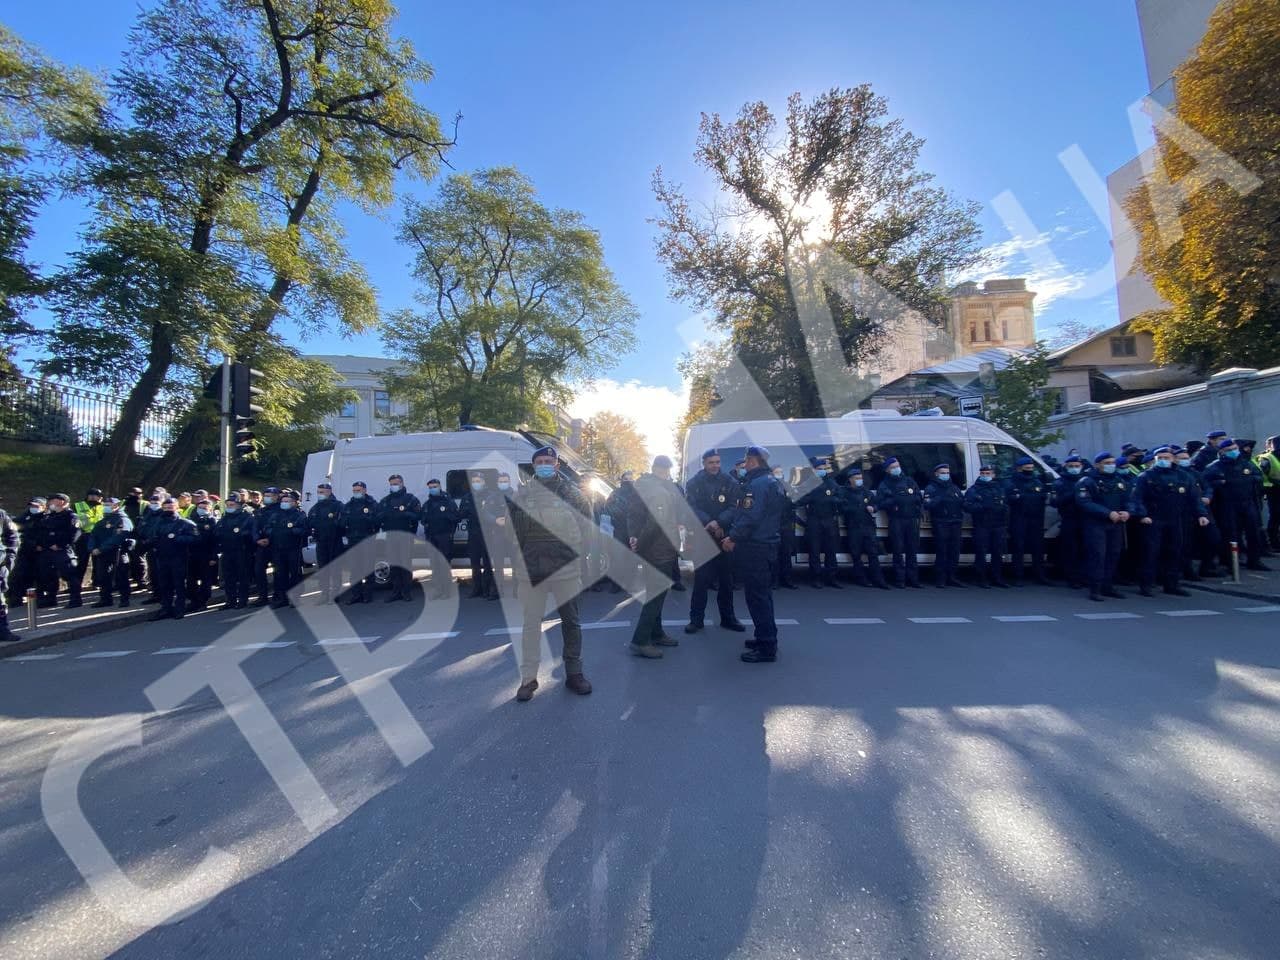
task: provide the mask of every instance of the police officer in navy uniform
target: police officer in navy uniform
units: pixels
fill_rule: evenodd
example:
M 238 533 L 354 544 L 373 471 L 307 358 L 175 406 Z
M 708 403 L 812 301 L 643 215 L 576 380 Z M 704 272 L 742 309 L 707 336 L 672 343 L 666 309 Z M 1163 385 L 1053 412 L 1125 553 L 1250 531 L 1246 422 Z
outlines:
M 1084 460 L 1073 453 L 1063 461 L 1063 468 L 1053 486 L 1051 500 L 1059 514 L 1060 521 L 1058 541 L 1059 561 L 1069 586 L 1075 590 L 1084 585 L 1083 560 L 1084 552 L 1082 515 L 1075 498 L 1075 486 L 1083 478 Z
M 74 545 L 80 533 L 78 516 L 69 508 L 69 495 L 56 493 L 48 497 L 46 517 L 36 530 L 36 548 L 38 556 L 39 607 L 56 607 L 60 580 L 67 581 L 69 597 L 67 607 L 72 608 L 82 606 L 80 581 Z
M 961 534 L 964 508 L 964 493 L 957 484 L 952 481 L 952 469 L 949 463 L 940 463 L 934 467 L 934 480 L 924 489 L 924 503 L 930 517 L 935 549 L 935 583 L 938 588 L 963 586 L 958 577 Z
M 389 493 L 383 497 L 379 505 L 381 513 L 383 531 L 388 533 L 399 532 L 415 534 L 421 521 L 421 504 L 418 498 L 406 490 L 402 475 L 393 474 L 388 477 Z M 390 567 L 392 592 L 384 602 L 391 602 L 396 600 L 411 601 L 410 593 L 414 580 L 412 570 L 412 551 L 407 541 L 389 537 L 386 542 Z
M 38 573 L 35 531 L 45 518 L 46 497 L 32 497 L 23 513 L 10 518 L 18 529 L 19 539 L 15 562 L 9 572 L 7 592 L 9 605 L 18 606 L 25 602 L 26 590 L 37 585 Z
M 847 472 L 848 484 L 842 491 L 842 510 L 844 515 L 848 549 L 852 570 L 852 581 L 859 586 L 872 586 L 882 589 L 890 589 L 884 578 L 880 562 L 880 545 L 877 534 L 877 493 L 867 486 L 861 467 L 854 464 Z M 867 558 L 865 568 L 863 562 L 863 555 Z
M 342 551 L 343 521 L 344 507 L 333 494 L 332 485 L 325 480 L 317 484 L 317 499 L 307 514 L 307 535 L 315 544 L 317 570 L 316 577 L 321 592 L 320 603 L 336 602 L 342 587 L 342 573 L 339 558 Z
M 1199 496 L 1198 487 L 1188 483 L 1183 471 L 1175 466 L 1173 450 L 1161 446 L 1153 452 L 1153 466 L 1136 479 L 1131 499 L 1131 513 L 1146 529 L 1144 540 L 1145 555 L 1140 575 L 1140 591 L 1143 596 L 1152 596 L 1152 589 L 1158 577 L 1165 593 L 1183 596 L 1191 595 L 1178 584 L 1182 568 L 1184 533 L 1190 517 L 1198 526 L 1207 526 L 1209 522 L 1206 509 Z
M 1048 584 L 1044 569 L 1045 542 L 1044 538 L 1045 512 L 1051 492 L 1049 484 L 1039 475 L 1033 458 L 1024 455 L 1015 461 L 1015 471 L 1007 486 L 1010 517 L 1010 540 L 1014 586 L 1020 586 L 1024 583 L 1025 554 L 1031 554 L 1031 579 L 1040 584 Z
M 262 505 L 255 510 L 255 517 L 258 536 L 254 559 L 254 580 L 256 596 L 253 606 L 265 606 L 271 601 L 270 585 L 268 581 L 268 567 L 271 562 L 272 550 L 267 532 L 274 515 L 280 508 L 281 488 L 274 486 L 269 486 L 262 491 Z
M 0 642 L 12 642 L 20 639 L 10 628 L 7 615 L 5 596 L 8 591 L 8 579 L 16 563 L 21 541 L 19 528 L 4 510 L 0 508 Z
M 1241 454 L 1237 440 L 1223 437 L 1218 446 L 1218 458 L 1206 467 L 1203 474 L 1204 483 L 1211 493 L 1214 514 L 1218 522 L 1225 548 L 1233 541 L 1244 547 L 1247 554 L 1247 567 L 1252 570 L 1265 571 L 1269 569 L 1262 561 L 1261 527 L 1257 511 L 1258 492 L 1261 487 L 1261 474 L 1256 464 Z
M 497 489 L 489 496 L 489 511 L 492 517 L 492 542 L 487 544 L 492 567 L 491 588 L 486 598 L 497 601 L 505 590 L 513 597 L 519 597 L 517 554 L 519 550 L 510 516 L 511 508 L 518 491 L 514 487 L 509 473 L 501 470 L 497 476 Z M 584 585 L 589 582 L 591 552 L 593 548 L 593 538 L 600 532 L 593 523 L 586 531 L 581 566 Z M 508 558 L 511 563 L 512 578 L 507 582 L 505 575 Z M 584 497 L 591 504 L 587 491 L 580 490 Z
M 1125 525 L 1130 517 L 1129 511 L 1134 481 L 1129 477 L 1117 474 L 1115 458 L 1110 452 L 1101 452 L 1094 459 L 1094 472 L 1077 483 L 1075 489 L 1076 503 L 1080 509 L 1084 525 L 1085 567 L 1091 600 L 1100 601 L 1105 597 L 1119 599 L 1125 596 L 1114 588 L 1114 579 L 1123 544 Z
M 103 608 L 113 606 L 113 593 L 119 597 L 119 607 L 130 607 L 130 591 L 128 545 L 135 542 L 132 538 L 133 526 L 128 516 L 122 511 L 119 498 L 109 497 L 103 500 L 103 512 L 85 542 L 85 548 L 93 561 L 94 585 L 99 589 L 99 600 L 92 606 Z
M 197 539 L 190 547 L 186 593 L 189 602 L 187 612 L 197 612 L 207 608 L 218 573 L 218 557 L 216 532 L 217 518 L 206 495 L 193 501 L 193 509 L 188 518 L 196 525 Z
M 267 540 L 273 572 L 271 606 L 277 608 L 292 606 L 287 593 L 296 583 L 296 555 L 300 554 L 307 536 L 307 516 L 297 508 L 293 493 L 281 491 L 277 510 L 269 512 L 259 525 L 258 531 L 259 541 Z
M 428 482 L 427 498 L 422 505 L 422 524 L 425 537 L 433 549 L 431 556 L 430 584 L 428 590 L 428 598 L 443 598 L 449 595 L 452 582 L 450 559 L 454 535 L 459 519 L 458 510 L 452 499 L 443 488 L 438 478 L 431 478 Z
M 153 526 L 155 574 L 160 607 L 151 617 L 152 620 L 181 619 L 186 613 L 186 585 L 190 548 L 197 536 L 195 524 L 179 515 L 177 498 L 166 497 L 162 502 L 160 519 Z
M 685 496 L 692 510 L 713 540 L 720 542 L 732 518 L 742 488 L 739 482 L 721 471 L 721 455 L 717 449 L 709 449 L 702 454 L 702 469 L 690 479 L 685 488 Z M 745 632 L 745 626 L 738 621 L 733 608 L 733 573 L 729 556 L 722 549 L 708 559 L 702 558 L 696 569 L 690 603 L 690 619 L 684 630 L 688 635 L 703 630 L 708 591 L 712 586 L 716 587 L 720 626 L 735 632 Z
M 742 495 L 731 512 L 728 529 L 720 544 L 721 550 L 732 557 L 743 583 L 746 603 L 754 625 L 754 639 L 748 641 L 740 659 L 748 663 L 770 663 L 776 661 L 778 640 L 771 585 L 773 567 L 776 563 L 783 500 L 787 496 L 780 483 L 773 477 L 768 464 L 769 450 L 760 446 L 747 447 L 745 460 L 747 469 Z
M 964 494 L 964 508 L 971 516 L 975 563 L 976 584 L 983 589 L 993 586 L 1004 588 L 1009 586 L 1003 575 L 1003 555 L 1006 549 L 1009 514 L 1007 487 L 996 480 L 994 465 L 982 464 L 975 482 Z
M 257 529 L 254 515 L 249 511 L 238 493 L 229 493 L 222 514 L 216 523 L 214 535 L 221 561 L 221 581 L 225 597 L 225 609 L 242 609 L 248 606 L 256 547 Z
M 352 486 L 352 496 L 344 506 L 343 527 L 347 550 L 364 540 L 377 534 L 381 528 L 381 513 L 379 505 L 367 492 L 367 485 L 362 481 L 353 481 Z M 347 601 L 348 605 L 372 602 L 372 571 L 357 571 L 353 572 L 353 580 Z
M 839 517 L 843 501 L 842 493 L 831 475 L 831 463 L 829 458 L 813 456 L 810 460 L 817 483 L 800 498 L 797 505 L 805 510 L 804 520 L 811 586 L 818 589 L 825 585 L 839 590 L 840 584 L 835 580 L 839 537 Z
M 471 473 L 469 479 L 469 489 L 461 498 L 458 507 L 460 521 L 465 521 L 467 529 L 467 542 L 471 573 L 471 590 L 467 597 L 474 598 L 488 597 L 494 590 L 492 583 L 494 574 L 492 559 L 486 540 L 485 524 L 491 524 L 494 514 L 490 501 L 491 494 L 484 473 L 478 470 Z
M 889 543 L 892 554 L 896 586 L 901 589 L 907 587 L 920 588 L 918 568 L 918 556 L 920 541 L 920 522 L 924 508 L 923 491 L 915 480 L 906 474 L 898 457 L 891 456 L 884 461 L 885 475 L 877 491 L 877 506 L 889 516 Z
M 1208 431 L 1207 440 L 1194 454 L 1192 460 L 1192 468 L 1201 474 L 1217 459 L 1220 444 L 1227 438 L 1227 431 L 1219 429 Z

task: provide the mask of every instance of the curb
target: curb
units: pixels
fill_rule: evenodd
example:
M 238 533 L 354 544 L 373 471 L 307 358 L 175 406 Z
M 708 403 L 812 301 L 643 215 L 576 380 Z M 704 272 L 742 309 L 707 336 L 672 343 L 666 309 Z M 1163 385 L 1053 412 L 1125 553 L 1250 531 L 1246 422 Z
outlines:
M 1253 592 L 1232 587 L 1206 586 L 1201 583 L 1188 582 L 1184 580 L 1179 584 L 1188 589 L 1261 601 L 1280 604 L 1280 594 Z
M 147 621 L 152 611 L 144 608 L 126 615 L 121 615 L 94 623 L 87 623 L 60 630 L 49 626 L 37 629 L 36 634 L 48 629 L 50 633 L 0 645 L 0 660 L 93 635 L 123 628 Z

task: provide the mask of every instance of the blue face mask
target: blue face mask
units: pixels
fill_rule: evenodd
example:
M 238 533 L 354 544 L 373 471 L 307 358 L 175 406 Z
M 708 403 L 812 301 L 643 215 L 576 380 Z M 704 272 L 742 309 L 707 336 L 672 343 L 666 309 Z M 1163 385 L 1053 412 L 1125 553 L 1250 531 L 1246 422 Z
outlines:
M 977 478 L 979 482 L 989 482 L 994 478 L 990 476 L 980 474 Z
M 432 486 L 428 488 L 428 495 L 431 497 L 435 497 L 440 495 L 440 488 L 436 486 Z
M 498 486 L 499 490 L 506 491 L 511 490 L 511 484 L 506 481 L 499 481 Z
M 556 466 L 548 464 L 539 464 L 534 466 L 534 471 L 537 478 L 545 480 L 555 477 L 556 473 Z
M 283 510 L 292 510 L 294 507 L 294 503 L 286 501 L 281 503 L 279 507 Z
M 1237 448 L 1232 450 L 1223 451 L 1223 455 L 1228 458 L 1233 460 L 1239 458 L 1240 452 Z
M 890 468 L 889 472 L 890 476 L 897 477 L 902 474 L 902 469 L 897 466 Z
M 735 473 L 738 478 L 745 478 L 747 471 L 744 467 L 739 467 L 735 469 Z
M 820 478 L 824 478 L 828 475 L 828 471 L 825 469 L 819 468 L 815 470 L 816 477 Z
M 1179 459 L 1177 462 L 1179 467 L 1189 469 L 1191 465 L 1190 459 Z
M 1112 463 L 1110 464 L 1105 464 L 1100 467 L 1101 472 L 1108 475 L 1116 473 L 1116 464 Z
M 951 474 L 947 473 L 939 473 L 935 475 L 939 482 L 949 482 Z
M 1081 467 L 1067 467 L 1066 472 L 1068 475 L 1075 476 L 1079 475 L 1081 472 Z
M 863 486 L 864 481 L 862 477 L 855 477 L 853 480 L 853 485 L 859 488 Z
M 1171 460 L 1161 459 L 1157 459 L 1154 461 L 1157 468 L 1166 469 L 1171 468 L 1173 464 Z

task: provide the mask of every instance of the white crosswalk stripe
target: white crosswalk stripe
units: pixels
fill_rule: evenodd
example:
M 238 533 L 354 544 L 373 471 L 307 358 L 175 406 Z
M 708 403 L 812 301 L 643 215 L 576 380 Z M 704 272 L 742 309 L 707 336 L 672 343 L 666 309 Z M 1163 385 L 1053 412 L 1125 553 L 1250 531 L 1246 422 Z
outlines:
M 10 657 L 1 662 L 14 662 L 41 661 L 57 659 L 64 655 L 59 653 L 57 654 L 32 654 Z
M 1088 620 L 1107 620 L 1130 619 L 1140 619 L 1142 615 L 1129 612 L 1110 612 L 1106 613 L 1079 613 L 1075 614 L 1076 617 Z
M 1240 607 L 1235 609 L 1245 613 L 1256 614 L 1280 612 L 1280 605 L 1261 605 L 1263 606 Z
M 317 641 L 317 645 L 352 645 L 369 643 L 380 639 L 380 635 L 374 635 L 370 636 L 366 636 L 335 638 L 327 638 Z
M 884 624 L 885 620 L 881 618 L 876 618 L 868 617 L 866 618 L 825 618 L 824 622 L 829 625 L 861 625 Z
M 203 646 L 183 646 L 175 647 L 163 648 L 153 651 L 151 655 L 179 655 L 197 653 L 207 648 Z
M 121 651 L 96 651 L 80 655 L 75 659 L 101 659 L 116 658 L 130 655 L 137 651 L 131 650 L 123 650 Z
M 393 640 L 398 641 L 431 640 L 434 639 L 447 639 L 459 636 L 460 630 L 404 634 L 394 637 Z
M 1205 609 L 1188 609 L 1184 610 L 1176 610 L 1158 611 L 1159 614 L 1170 617 L 1189 617 L 1212 616 L 1222 615 L 1220 611 Z
M 996 615 L 991 618 L 1001 622 L 1011 623 L 1034 622 L 1046 622 L 1057 621 L 1056 617 L 1045 615 L 1010 615 L 1004 616 Z
M 914 623 L 921 624 L 941 624 L 972 623 L 971 619 L 964 617 L 910 617 L 909 620 Z
M 598 622 L 585 623 L 581 624 L 581 629 L 585 631 L 589 630 L 632 627 L 631 621 L 596 621 Z
M 275 641 L 273 642 L 264 642 L 239 645 L 234 649 L 245 650 L 279 649 L 292 646 L 297 642 L 295 641 Z

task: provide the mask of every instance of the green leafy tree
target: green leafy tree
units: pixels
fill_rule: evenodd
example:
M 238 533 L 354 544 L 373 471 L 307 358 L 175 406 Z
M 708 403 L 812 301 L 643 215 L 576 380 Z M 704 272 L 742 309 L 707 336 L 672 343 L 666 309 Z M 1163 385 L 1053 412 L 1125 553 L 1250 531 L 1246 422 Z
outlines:
M 387 379 L 389 391 L 409 404 L 403 424 L 414 429 L 450 429 L 472 423 L 503 427 L 550 422 L 546 404 L 567 402 L 571 383 L 584 384 L 631 348 L 636 311 L 606 266 L 600 239 L 577 212 L 547 208 L 538 201 L 532 182 L 513 168 L 499 168 L 448 177 L 435 203 L 409 205 L 399 236 L 415 253 L 413 273 L 421 286 L 416 298 L 420 307 L 397 312 L 383 330 L 387 352 L 403 361 L 401 371 Z
M 104 123 L 65 130 L 62 139 L 77 155 L 73 184 L 100 210 L 61 284 L 57 338 L 62 348 L 49 371 L 127 381 L 129 393 L 109 441 L 104 466 L 106 484 L 122 480 L 141 419 L 162 396 L 193 395 L 223 351 L 260 362 L 276 318 L 286 313 L 302 333 L 336 322 L 349 330 L 367 330 L 377 322 L 376 300 L 362 269 L 348 258 L 334 210 L 345 201 L 376 210 L 391 202 L 397 173 L 431 177 L 447 145 L 436 117 L 414 99 L 414 86 L 430 79 L 430 69 L 390 29 L 395 10 L 387 0 L 165 0 L 138 18 L 124 65 L 113 79 L 112 113 Z M 147 481 L 171 482 L 212 439 L 210 405 L 195 402 L 176 444 Z M 133 345 L 125 376 L 117 347 L 122 338 Z
M 1053 415 L 1056 404 L 1056 396 L 1046 390 L 1050 375 L 1047 346 L 1041 341 L 1028 353 L 1012 358 L 1006 367 L 995 372 L 995 393 L 988 401 L 986 419 L 1016 438 L 1032 450 L 1040 450 L 1062 439 L 1063 432 L 1047 430 L 1049 417 Z
M 956 201 L 917 166 L 923 142 L 888 115 L 887 102 L 866 86 L 828 91 L 805 103 L 798 94 L 789 98 L 783 126 L 763 102 L 746 104 L 731 123 L 704 113 L 695 154 L 696 162 L 712 175 L 722 198 L 707 215 L 698 212 L 678 187 L 656 172 L 653 185 L 660 204 L 658 254 L 666 266 L 674 295 L 711 311 L 744 369 L 780 416 L 824 416 L 830 408 L 852 408 L 860 398 L 850 391 L 852 370 L 874 359 L 888 334 L 911 313 L 942 320 L 948 295 L 944 278 L 974 263 L 978 255 L 977 205 Z

